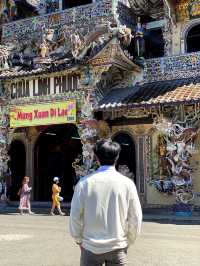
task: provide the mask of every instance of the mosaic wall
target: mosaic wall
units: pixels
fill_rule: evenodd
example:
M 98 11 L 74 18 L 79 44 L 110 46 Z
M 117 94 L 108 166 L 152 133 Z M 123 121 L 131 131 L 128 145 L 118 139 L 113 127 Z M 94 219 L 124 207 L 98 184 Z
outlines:
M 144 78 L 146 82 L 161 80 L 166 80 L 191 77 L 197 76 L 199 75 L 200 61 L 200 52 L 197 53 L 194 53 L 181 55 L 177 56 L 172 56 L 160 58 L 146 60 L 145 64 L 144 73 Z
M 91 29 L 93 26 L 91 22 L 95 22 L 97 25 L 102 19 L 111 18 L 111 20 L 113 15 L 112 12 L 112 1 L 106 0 L 86 7 L 82 6 L 60 12 L 42 16 L 37 16 L 29 19 L 23 20 L 18 21 L 7 24 L 3 26 L 3 33 L 2 40 L 5 44 L 13 41 L 13 39 L 20 38 L 28 37 L 30 35 L 34 32 L 41 29 L 42 27 L 51 28 L 57 28 L 63 25 L 69 26 L 73 25 L 77 25 L 78 28 L 81 25 L 91 25 Z
M 68 58 L 68 66 L 71 59 L 73 62 L 73 58 L 80 59 L 76 57 L 81 53 L 81 59 L 86 55 L 89 49 L 93 51 L 106 42 L 109 37 L 109 32 L 107 35 L 107 39 L 102 36 L 105 30 L 105 25 L 109 26 L 114 20 L 114 15 L 111 1 L 106 0 L 101 2 L 85 6 L 82 6 L 64 11 L 42 16 L 36 16 L 28 19 L 12 22 L 3 26 L 3 32 L 2 41 L 4 45 L 0 47 L 0 70 L 15 70 L 19 71 L 18 67 L 29 70 L 38 68 L 42 67 L 45 68 L 45 64 L 54 63 L 56 59 Z M 111 30 L 115 30 L 116 26 L 113 26 Z
M 117 14 L 120 24 L 125 25 L 130 28 L 134 29 L 137 22 L 136 21 L 136 17 L 132 11 L 128 6 L 121 2 L 119 2 L 117 6 L 116 13 L 117 11 Z
M 27 17 L 31 17 L 39 15 L 43 15 L 49 13 L 55 12 L 59 10 L 59 0 L 22 0 L 24 1 L 16 0 L 1 0 L 0 3 L 0 24 L 7 23 L 25 18 Z M 23 9 L 22 11 L 22 7 L 23 5 Z

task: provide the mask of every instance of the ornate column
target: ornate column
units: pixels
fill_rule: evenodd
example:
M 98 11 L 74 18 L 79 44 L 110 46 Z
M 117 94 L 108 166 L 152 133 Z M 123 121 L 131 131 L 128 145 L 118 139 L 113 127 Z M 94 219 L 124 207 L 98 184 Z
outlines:
M 27 141 L 26 148 L 26 175 L 30 176 L 31 177 L 30 182 L 31 182 L 30 185 L 32 188 L 33 193 L 31 194 L 32 200 L 34 199 L 35 191 L 35 183 L 34 181 L 36 177 L 35 178 L 34 167 L 34 150 L 37 137 L 38 139 L 39 132 L 38 132 L 36 127 L 31 127 L 26 129 L 26 143 Z
M 97 98 L 98 90 L 97 85 L 100 81 L 103 73 L 108 71 L 110 67 L 110 65 L 103 66 L 95 66 L 89 65 L 85 67 L 80 80 L 80 90 L 81 88 L 84 92 L 84 96 L 83 103 L 81 110 L 81 118 L 79 119 L 84 120 L 93 119 L 93 110 L 96 106 L 98 104 L 98 100 L 100 99 Z
M 7 163 L 9 159 L 8 153 L 9 135 L 9 92 L 7 84 L 6 84 L 1 81 L 0 82 L 0 179 L 3 178 L 7 170 Z
M 172 55 L 172 30 L 171 26 L 172 28 L 172 23 L 171 23 L 172 21 L 170 17 L 169 18 L 169 13 L 168 8 L 165 3 L 164 7 L 165 9 L 165 24 L 163 28 L 162 28 L 164 43 L 165 43 L 164 48 L 164 52 L 165 56 L 169 56 Z
M 82 154 L 82 158 L 78 158 L 73 164 L 73 166 L 76 170 L 77 178 L 79 178 L 97 169 L 97 163 L 94 159 L 93 150 L 93 146 L 102 133 L 100 128 L 104 127 L 104 131 L 107 131 L 108 135 L 109 135 L 107 127 L 102 125 L 103 121 L 99 122 L 95 120 L 93 114 L 93 110 L 96 105 L 98 101 L 96 96 L 97 84 L 100 80 L 103 72 L 109 69 L 109 67 L 94 67 L 89 65 L 84 68 L 83 73 L 80 80 L 80 89 L 84 90 L 84 95 L 82 101 L 81 111 L 78 125 L 77 125 L 82 144 L 83 153 Z M 80 164 L 82 160 L 82 166 Z

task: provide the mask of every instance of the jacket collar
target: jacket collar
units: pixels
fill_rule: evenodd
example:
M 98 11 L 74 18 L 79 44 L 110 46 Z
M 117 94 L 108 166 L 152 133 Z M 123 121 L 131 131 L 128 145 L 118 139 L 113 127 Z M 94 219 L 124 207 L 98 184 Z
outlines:
M 98 170 L 99 171 L 104 171 L 111 170 L 113 170 L 111 171 L 116 170 L 114 165 L 102 165 L 104 166 L 100 166 Z

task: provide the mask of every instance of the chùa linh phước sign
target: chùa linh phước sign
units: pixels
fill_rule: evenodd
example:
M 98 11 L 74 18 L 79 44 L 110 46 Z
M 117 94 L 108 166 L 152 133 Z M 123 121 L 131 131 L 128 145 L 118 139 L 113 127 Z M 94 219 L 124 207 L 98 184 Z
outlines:
M 68 123 L 75 123 L 76 121 L 76 101 L 74 100 L 69 100 L 65 102 L 60 102 L 40 104 L 33 105 L 19 106 L 11 106 L 10 109 L 10 127 L 12 128 L 25 127 L 45 125 L 61 124 Z

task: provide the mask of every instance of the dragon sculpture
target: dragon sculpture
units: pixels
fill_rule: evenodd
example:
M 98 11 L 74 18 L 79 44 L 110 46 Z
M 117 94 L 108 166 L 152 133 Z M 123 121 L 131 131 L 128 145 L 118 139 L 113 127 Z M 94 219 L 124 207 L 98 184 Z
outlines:
M 194 198 L 194 194 L 192 190 L 193 181 L 192 174 L 192 169 L 190 163 L 191 156 L 196 152 L 195 141 L 198 133 L 198 129 L 194 127 L 184 127 L 178 124 L 174 123 L 167 123 L 164 125 L 157 123 L 156 127 L 161 133 L 159 137 L 158 144 L 158 149 L 160 169 L 160 180 L 155 181 L 156 188 L 160 191 L 166 193 L 176 193 L 176 200 L 186 203 L 190 201 Z

